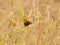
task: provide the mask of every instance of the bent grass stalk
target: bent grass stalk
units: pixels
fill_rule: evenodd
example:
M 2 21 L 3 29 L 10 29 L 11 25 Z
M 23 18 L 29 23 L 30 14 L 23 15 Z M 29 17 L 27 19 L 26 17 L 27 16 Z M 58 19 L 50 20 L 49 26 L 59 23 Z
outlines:
M 22 0 L 20 0 L 19 7 L 19 12 L 21 12 L 24 24 L 25 22 L 26 24 L 25 15 L 22 4 Z M 21 41 L 21 40 L 22 39 L 18 38 L 15 43 L 17 44 L 15 45 L 20 45 Z
M 22 4 L 22 0 L 20 0 L 19 10 L 21 11 L 23 20 L 25 26 L 29 25 L 31 22 L 30 21 L 26 19 L 24 11 Z
M 26 22 L 27 23 L 25 15 L 22 4 L 22 0 L 20 0 L 19 6 L 19 10 L 22 14 L 22 16 L 24 24 L 24 26 Z M 16 45 L 20 45 L 22 40 L 21 38 L 23 38 L 23 35 L 22 37 L 17 39 L 16 41 Z M 24 30 L 23 31 L 24 33 Z
M 22 4 L 22 0 L 20 0 L 20 3 L 19 8 L 22 14 L 22 17 L 25 24 L 26 22 L 25 15 Z

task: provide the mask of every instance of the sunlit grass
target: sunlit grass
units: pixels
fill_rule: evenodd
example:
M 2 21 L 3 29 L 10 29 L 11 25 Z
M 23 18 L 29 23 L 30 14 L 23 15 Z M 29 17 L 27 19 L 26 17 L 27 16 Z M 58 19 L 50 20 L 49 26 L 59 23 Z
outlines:
M 0 41 L 0 45 L 4 45 L 4 42 Z
M 60 8 L 58 8 L 57 13 L 57 15 L 55 16 L 60 17 Z
M 23 10 L 22 0 L 20 0 L 19 8 L 19 12 L 20 10 L 22 15 L 23 21 L 25 26 L 29 25 L 31 22 L 25 17 L 24 8 Z
M 16 40 L 15 44 L 18 45 L 22 45 L 25 40 L 23 39 L 25 39 L 24 35 L 25 35 L 24 31 L 25 33 L 25 28 L 21 29 L 23 30 L 18 31 L 19 35 L 21 35 L 21 36 L 16 38 Z
M 22 15 L 22 17 L 25 24 L 26 22 L 24 10 L 22 4 L 22 0 L 20 0 L 19 10 L 21 11 Z
M 4 45 L 4 41 L 2 37 L 2 35 L 0 35 L 0 45 Z

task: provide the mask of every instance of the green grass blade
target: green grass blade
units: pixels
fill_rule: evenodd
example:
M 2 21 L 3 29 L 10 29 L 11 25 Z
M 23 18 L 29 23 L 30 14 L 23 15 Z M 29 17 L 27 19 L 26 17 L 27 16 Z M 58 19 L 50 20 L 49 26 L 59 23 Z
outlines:
M 21 11 L 24 23 L 26 23 L 25 15 L 24 10 L 22 4 L 22 0 L 20 0 L 19 10 Z

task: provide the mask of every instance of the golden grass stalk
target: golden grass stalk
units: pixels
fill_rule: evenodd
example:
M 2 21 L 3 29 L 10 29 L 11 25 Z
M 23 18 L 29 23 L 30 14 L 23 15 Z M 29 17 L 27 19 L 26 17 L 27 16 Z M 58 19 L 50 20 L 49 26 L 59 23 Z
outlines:
M 20 3 L 19 8 L 22 14 L 23 21 L 25 26 L 29 25 L 30 24 L 32 23 L 28 20 L 27 19 L 25 16 L 24 10 L 22 4 L 22 0 L 20 0 Z

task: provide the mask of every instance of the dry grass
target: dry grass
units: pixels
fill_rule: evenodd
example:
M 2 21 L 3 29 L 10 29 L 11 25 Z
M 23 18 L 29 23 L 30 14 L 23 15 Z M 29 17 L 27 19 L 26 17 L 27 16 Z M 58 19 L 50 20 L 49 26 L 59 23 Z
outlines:
M 0 45 L 60 45 L 60 1 L 58 0 L 42 0 L 44 1 L 40 0 L 6 0 L 8 1 L 4 0 L 0 0 Z M 25 27 L 24 24 L 24 22 L 26 22 L 25 18 L 33 23 Z

